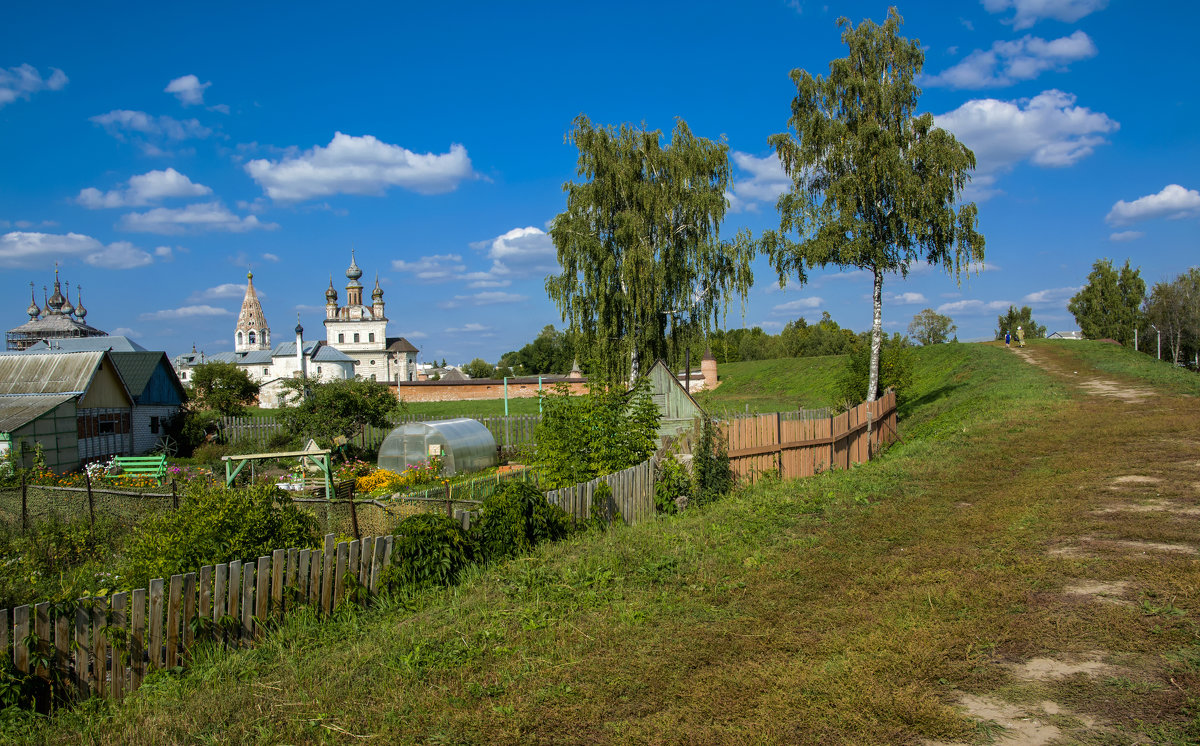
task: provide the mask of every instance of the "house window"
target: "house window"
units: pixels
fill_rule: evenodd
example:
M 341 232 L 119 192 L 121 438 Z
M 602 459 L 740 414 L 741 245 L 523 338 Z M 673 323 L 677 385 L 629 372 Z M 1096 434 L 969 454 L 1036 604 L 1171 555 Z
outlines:
M 263 375 L 265 376 L 269 376 L 269 368 L 264 367 L 263 370 Z
M 368 341 L 371 342 L 375 342 L 375 334 L 373 333 L 369 333 L 368 336 Z
M 150 430 L 152 434 L 158 434 L 160 430 L 160 418 L 157 416 L 152 416 L 150 419 Z
M 186 380 L 187 378 L 187 371 L 182 371 L 180 375 L 181 380 Z
M 317 366 L 317 373 L 318 377 L 321 376 L 322 372 L 322 368 L 321 366 Z
M 248 333 L 248 343 L 252 345 L 256 343 L 256 334 L 253 330 Z
M 237 336 L 237 341 L 238 345 L 242 345 L 243 343 L 243 335 L 241 331 L 238 331 Z
M 360 335 L 356 332 L 353 336 L 353 341 L 357 344 L 360 340 Z
M 377 363 L 376 362 L 375 360 L 370 360 L 370 365 L 373 366 Z
M 338 337 L 338 342 L 340 343 L 344 343 L 345 341 L 345 335 L 339 332 Z
M 370 380 L 375 381 L 377 380 L 376 374 L 372 373 L 370 377 Z

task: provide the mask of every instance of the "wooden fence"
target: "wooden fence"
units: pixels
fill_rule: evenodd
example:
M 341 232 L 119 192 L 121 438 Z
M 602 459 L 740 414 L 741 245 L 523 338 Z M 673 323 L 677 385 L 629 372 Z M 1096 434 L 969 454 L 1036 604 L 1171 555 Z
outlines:
M 272 434 L 286 432 L 282 419 L 274 416 L 239 417 L 224 417 L 220 419 L 222 435 L 230 442 L 238 441 L 254 447 L 265 448 Z M 531 415 L 485 416 L 469 417 L 482 423 L 492 434 L 497 444 L 507 448 L 518 447 L 534 443 L 534 433 L 542 416 L 535 414 Z M 357 445 L 366 448 L 378 447 L 393 428 L 406 423 L 451 419 L 451 417 L 414 414 L 392 416 L 390 427 L 367 426 L 362 433 L 350 440 Z
M 545 492 L 548 501 L 559 506 L 578 520 L 586 520 L 591 516 L 592 499 L 596 489 L 601 483 L 608 484 L 612 492 L 612 501 L 609 506 L 601 506 L 613 511 L 614 517 L 617 513 L 628 523 L 633 524 L 655 515 L 654 493 L 655 489 L 655 472 L 653 458 L 628 469 L 572 486 Z
M 786 479 L 811 476 L 829 468 L 848 468 L 851 464 L 867 462 L 882 444 L 894 441 L 896 437 L 896 398 L 894 390 L 889 389 L 881 398 L 837 415 L 812 416 L 810 411 L 739 416 L 719 423 L 725 437 L 732 468 L 739 480 L 745 478 L 752 481 L 761 473 L 774 472 Z
M 110 597 L 82 599 L 71 609 L 50 602 L 0 610 L 0 652 L 11 653 L 16 669 L 55 682 L 55 690 L 72 689 L 81 697 L 93 695 L 117 699 L 139 687 L 148 671 L 186 665 L 198 640 L 210 639 L 231 647 L 250 646 L 286 610 L 309 604 L 326 614 L 349 597 L 361 603 L 377 591 L 382 571 L 390 563 L 393 544 L 391 536 L 336 543 L 334 534 L 327 534 L 322 549 L 279 549 L 254 561 L 204 566 L 199 571 L 150 581 L 148 588 L 118 593 Z

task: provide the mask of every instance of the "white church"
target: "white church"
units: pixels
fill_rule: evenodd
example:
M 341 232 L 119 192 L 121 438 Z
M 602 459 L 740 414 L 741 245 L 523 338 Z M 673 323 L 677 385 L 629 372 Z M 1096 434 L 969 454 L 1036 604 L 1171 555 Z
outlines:
M 182 382 L 189 383 L 192 369 L 207 362 L 228 362 L 242 368 L 260 387 L 259 404 L 271 409 L 282 405 L 283 381 L 301 376 L 322 381 L 360 377 L 383 382 L 411 381 L 415 379 L 417 349 L 403 337 L 388 337 L 382 290 L 376 278 L 370 307 L 362 303 L 361 271 L 352 254 L 352 261 L 347 271 L 346 304 L 341 307 L 331 281 L 326 294 L 326 340 L 304 341 L 302 325 L 295 326 L 295 340 L 272 345 L 271 331 L 254 287 L 252 273 L 247 273 L 247 288 L 234 332 L 234 351 L 209 355 L 194 351 L 177 356 L 172 362 Z

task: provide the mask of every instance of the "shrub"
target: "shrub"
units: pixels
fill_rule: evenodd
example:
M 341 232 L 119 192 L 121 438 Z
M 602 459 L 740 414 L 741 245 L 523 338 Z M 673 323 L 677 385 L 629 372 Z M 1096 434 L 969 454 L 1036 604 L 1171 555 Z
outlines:
M 272 451 L 289 451 L 298 450 L 302 447 L 301 438 L 293 432 L 286 430 L 272 432 L 267 440 L 267 448 Z
M 224 468 L 221 462 L 221 457 L 230 454 L 232 450 L 229 445 L 213 442 L 209 442 L 201 445 L 194 450 L 193 456 L 196 462 L 220 468 L 222 472 Z
M 596 488 L 591 496 L 587 526 L 594 529 L 605 530 L 615 521 L 622 521 L 623 519 L 613 497 L 611 487 L 606 483 L 601 482 Z
M 900 403 L 911 386 L 913 373 L 913 352 L 908 340 L 897 334 L 890 339 L 884 339 L 880 354 L 879 377 L 877 396 L 888 388 L 895 388 L 897 395 L 897 402 Z M 839 407 L 850 409 L 865 400 L 869 382 L 870 344 L 860 344 L 849 355 L 838 384 Z
M 126 582 L 135 587 L 156 578 L 199 570 L 200 566 L 255 558 L 281 548 L 315 546 L 317 523 L 312 515 L 299 509 L 270 485 L 256 485 L 243 489 L 231 489 L 194 483 L 181 498 L 178 510 L 153 516 L 136 528 L 127 552 Z
M 471 538 L 477 554 L 484 562 L 492 562 L 506 557 L 524 553 L 543 541 L 562 539 L 569 535 L 572 527 L 570 516 L 559 507 L 549 503 L 536 486 L 522 482 L 510 482 L 485 500 L 480 509 L 480 516 L 471 529 Z
M 461 571 L 471 562 L 472 554 L 468 537 L 458 522 L 443 514 L 423 513 L 407 517 L 398 524 L 393 546 L 392 565 L 386 572 L 384 579 L 391 586 L 414 588 L 450 585 L 456 582 Z
M 686 468 L 677 460 L 673 454 L 669 454 L 659 462 L 656 472 L 655 485 L 655 502 L 657 511 L 661 513 L 674 514 L 691 500 L 693 487 L 691 478 Z
M 728 494 L 734 485 L 734 477 L 727 451 L 725 441 L 712 420 L 704 419 L 699 440 L 693 455 L 694 496 L 698 504 L 705 504 Z

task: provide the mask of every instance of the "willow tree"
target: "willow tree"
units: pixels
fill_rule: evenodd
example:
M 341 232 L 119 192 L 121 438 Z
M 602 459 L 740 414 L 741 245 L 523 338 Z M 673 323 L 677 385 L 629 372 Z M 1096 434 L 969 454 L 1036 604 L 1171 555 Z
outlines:
M 667 333 L 672 324 L 700 323 L 706 331 L 733 295 L 744 300 L 752 281 L 751 262 L 755 253 L 747 232 L 730 241 L 722 242 L 718 231 L 727 207 L 726 194 L 730 173 L 727 143 L 694 136 L 683 120 L 678 120 L 668 144 L 663 145 L 661 131 L 630 126 L 594 126 L 586 116 L 579 115 L 567 140 L 578 147 L 577 174 L 581 181 L 566 183 L 567 208 L 554 219 L 550 232 L 562 273 L 547 277 L 546 290 L 579 339 L 581 349 L 591 355 L 600 378 L 612 384 L 636 377 L 641 366 L 667 354 Z
M 765 233 L 761 242 L 782 282 L 793 275 L 804 283 L 807 268 L 831 265 L 864 269 L 873 275 L 873 318 L 867 401 L 877 398 L 882 327 L 882 289 L 886 273 L 906 275 L 913 263 L 921 260 L 943 267 L 956 278 L 984 257 L 984 238 L 977 230 L 977 208 L 972 201 L 955 208 L 975 166 L 974 154 L 945 130 L 935 127 L 932 115 L 915 113 L 921 91 L 914 82 L 925 62 L 920 44 L 897 35 L 903 21 L 894 7 L 882 27 L 867 19 L 854 28 L 844 16 L 837 21 L 850 54 L 831 62 L 829 77 L 815 76 L 799 68 L 790 73 L 797 90 L 787 131 L 768 138 L 793 186 L 777 200 L 781 228 Z

